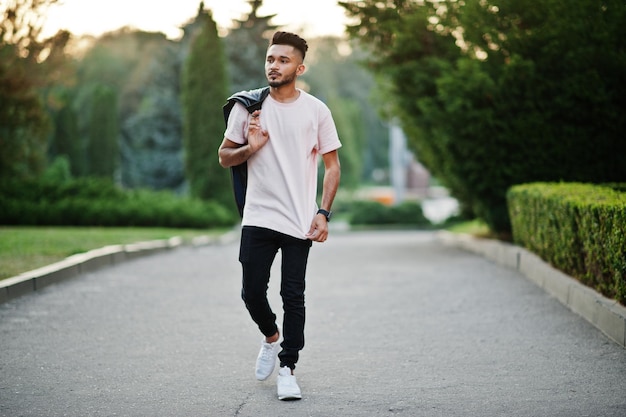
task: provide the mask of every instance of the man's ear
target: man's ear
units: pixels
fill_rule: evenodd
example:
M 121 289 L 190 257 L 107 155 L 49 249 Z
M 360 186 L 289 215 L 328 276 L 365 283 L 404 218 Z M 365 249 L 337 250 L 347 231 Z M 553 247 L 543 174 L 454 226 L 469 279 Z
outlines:
M 306 70 L 306 68 L 304 64 L 303 64 L 298 65 L 298 66 L 296 74 L 299 76 L 303 74 Z

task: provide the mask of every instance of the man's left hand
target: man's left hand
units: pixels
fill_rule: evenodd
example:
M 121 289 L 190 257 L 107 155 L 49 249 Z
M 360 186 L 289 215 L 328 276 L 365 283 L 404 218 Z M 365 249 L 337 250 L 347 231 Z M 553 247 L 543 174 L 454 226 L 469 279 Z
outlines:
M 309 239 L 315 242 L 324 242 L 328 237 L 328 223 L 325 216 L 321 214 L 316 214 L 312 222 L 311 227 L 309 231 L 306 236 Z

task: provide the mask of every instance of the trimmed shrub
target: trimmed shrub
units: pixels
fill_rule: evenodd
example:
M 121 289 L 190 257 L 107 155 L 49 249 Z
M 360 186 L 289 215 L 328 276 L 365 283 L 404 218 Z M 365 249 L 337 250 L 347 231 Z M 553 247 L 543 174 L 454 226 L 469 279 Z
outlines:
M 89 178 L 83 178 L 60 183 L 45 181 L 19 181 L 7 180 L 0 182 L 0 224 L 9 225 L 62 225 L 85 226 L 133 226 L 191 228 L 202 228 L 232 226 L 238 221 L 236 213 L 215 202 L 189 198 L 183 198 L 166 191 L 132 190 L 123 190 L 117 187 L 109 180 Z
M 350 223 L 354 225 L 399 225 L 422 226 L 431 226 L 430 222 L 423 214 L 421 204 L 414 202 L 405 202 L 396 206 L 387 206 L 381 203 L 373 201 L 355 201 L 351 208 L 351 214 Z
M 608 297 L 613 298 L 626 306 L 626 193 L 616 191 L 624 188 L 614 185 L 606 186 L 578 183 L 531 183 L 512 187 L 507 193 L 507 197 L 514 241 L 532 251 L 557 268 L 565 272 Z

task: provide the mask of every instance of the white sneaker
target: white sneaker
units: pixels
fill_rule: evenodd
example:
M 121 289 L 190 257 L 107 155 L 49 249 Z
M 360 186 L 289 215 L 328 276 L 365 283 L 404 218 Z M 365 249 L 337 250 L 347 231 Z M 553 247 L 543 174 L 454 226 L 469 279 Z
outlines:
M 256 361 L 255 372 L 256 378 L 261 381 L 265 380 L 273 373 L 276 363 L 277 354 L 280 346 L 278 341 L 271 343 L 267 343 L 264 339 Z
M 279 400 L 298 400 L 302 398 L 301 391 L 296 381 L 296 377 L 292 373 L 291 369 L 285 366 L 279 369 L 279 374 L 277 380 L 277 392 Z

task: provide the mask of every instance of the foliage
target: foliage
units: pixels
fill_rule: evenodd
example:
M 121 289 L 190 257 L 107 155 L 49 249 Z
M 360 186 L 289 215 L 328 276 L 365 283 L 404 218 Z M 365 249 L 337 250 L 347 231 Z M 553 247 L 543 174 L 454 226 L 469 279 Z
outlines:
M 110 180 L 90 178 L 81 178 L 64 182 L 40 180 L 27 181 L 5 180 L 0 183 L 0 224 L 9 225 L 64 225 L 87 226 L 132 226 L 201 228 L 233 225 L 237 221 L 233 214 L 215 202 L 206 202 L 196 199 L 178 197 L 167 191 L 151 191 L 143 189 L 123 190 L 115 186 Z
M 94 91 L 89 124 L 89 130 L 87 154 L 89 163 L 89 173 L 93 176 L 108 178 L 113 180 L 119 157 L 118 137 L 119 131 L 117 115 L 117 97 L 115 93 L 111 88 L 100 85 Z
M 71 173 L 74 175 L 79 175 L 85 171 L 83 154 L 81 151 L 78 129 L 78 121 L 76 112 L 67 101 L 62 104 L 60 109 L 54 115 L 54 132 L 50 142 L 48 152 L 50 159 L 54 160 L 60 157 L 65 158 Z
M 159 53 L 162 59 L 154 59 L 148 70 L 149 74 L 142 89 L 141 100 L 136 110 L 126 118 L 122 130 L 122 138 L 123 184 L 132 187 L 148 187 L 156 189 L 180 189 L 185 180 L 183 162 L 181 106 L 179 98 L 180 89 L 179 85 L 180 63 L 177 56 L 179 49 L 167 43 Z
M 67 156 L 63 155 L 56 157 L 43 174 L 41 178 L 45 181 L 62 183 L 68 181 L 73 178 L 72 177 L 69 160 Z
M 198 198 L 215 200 L 225 204 L 232 203 L 232 192 L 230 186 L 229 173 L 219 165 L 216 152 L 223 138 L 224 127 L 222 106 L 228 94 L 225 58 L 221 41 L 218 37 L 216 23 L 208 12 L 203 27 L 192 42 L 190 51 L 183 68 L 181 98 L 183 109 L 183 141 L 185 149 L 185 167 L 191 195 Z
M 354 225 L 384 225 L 423 226 L 431 226 L 430 222 L 423 214 L 421 204 L 410 201 L 406 201 L 396 206 L 387 206 L 381 203 L 374 201 L 355 201 L 351 207 L 350 223 Z
M 32 177 L 40 174 L 45 169 L 47 137 L 50 127 L 50 120 L 39 92 L 54 80 L 63 57 L 62 53 L 68 38 L 67 33 L 61 32 L 50 39 L 38 39 L 41 32 L 41 17 L 49 6 L 58 0 L 15 0 L 0 4 L 0 178 L 13 177 Z
M 0 45 L 0 178 L 21 177 L 31 177 L 40 174 L 45 166 L 46 136 L 50 127 L 50 123 L 41 101 L 34 87 L 34 81 L 29 77 L 27 60 L 16 57 L 16 51 L 12 45 Z
M 91 117 L 89 109 L 93 108 L 96 91 L 103 86 L 113 89 L 117 94 L 118 137 L 121 181 L 125 186 L 138 187 L 181 189 L 184 179 L 182 152 L 181 113 L 179 100 L 180 84 L 180 48 L 161 34 L 123 29 L 107 34 L 95 41 L 78 65 L 78 84 L 73 95 L 73 108 L 77 113 L 80 139 L 88 138 Z M 81 146 L 86 153 L 86 143 Z
M 164 35 L 123 28 L 97 37 L 72 38 L 68 32 L 60 32 L 50 39 L 36 40 L 46 8 L 57 0 L 16 0 L 0 4 L 2 40 L 0 44 L 0 178 L 54 176 L 59 178 L 104 175 L 129 188 L 171 189 L 180 192 L 205 193 L 210 198 L 223 198 L 224 204 L 232 204 L 228 175 L 216 162 L 215 152 L 223 136 L 221 106 L 231 91 L 223 79 L 233 76 L 235 90 L 258 86 L 266 83 L 263 66 L 268 37 L 276 27 L 270 23 L 273 16 L 259 16 L 262 0 L 250 0 L 252 12 L 224 37 L 230 71 L 226 76 L 221 68 L 224 60 L 206 49 L 200 61 L 197 54 L 197 74 L 205 80 L 189 93 L 194 95 L 193 111 L 182 114 L 183 65 L 190 57 L 191 47 L 212 20 L 201 2 L 196 16 L 183 26 L 185 37 L 176 41 L 168 40 Z M 335 38 L 309 39 L 311 48 L 306 60 L 312 70 L 301 79 L 314 95 L 329 103 L 339 129 L 342 142 L 343 187 L 353 187 L 374 170 L 387 165 L 387 132 L 369 101 L 369 96 L 374 84 L 372 77 L 359 64 L 364 51 Z M 188 124 L 187 131 L 194 134 L 193 151 L 183 152 L 183 123 L 190 114 L 194 115 L 193 125 Z M 200 163 L 185 171 L 185 154 Z M 194 175 L 195 186 L 186 183 L 185 175 Z
M 233 92 L 259 88 L 267 84 L 263 64 L 265 60 L 268 43 L 267 39 L 278 27 L 269 23 L 275 15 L 258 16 L 258 10 L 262 4 L 262 0 L 250 0 L 251 11 L 244 20 L 235 21 L 236 26 L 224 39 L 227 52 L 230 84 Z
M 50 6 L 60 1 L 58 0 L 13 0 L 0 5 L 0 43 L 13 45 L 20 51 L 19 55 L 23 57 L 37 57 L 46 47 L 45 43 L 38 42 L 42 28 L 42 23 L 41 18 Z
M 340 98 L 333 94 L 328 97 L 327 104 L 332 112 L 338 134 L 342 143 L 342 147 L 339 151 L 341 167 L 341 186 L 352 190 L 356 189 L 361 182 L 362 166 L 362 153 L 363 125 L 361 109 L 356 101 L 345 98 Z M 319 170 L 319 175 L 323 176 L 323 170 Z M 319 183 L 321 186 L 322 182 L 320 179 Z
M 512 187 L 507 195 L 515 242 L 526 247 L 556 267 L 577 278 L 582 282 L 607 296 L 626 304 L 626 260 L 623 256 L 626 252 L 626 193 L 616 191 L 608 187 L 577 183 L 532 183 Z
M 342 167 L 342 187 L 353 188 L 372 176 L 374 170 L 388 168 L 388 130 L 383 124 L 376 111 L 376 105 L 372 103 L 372 91 L 375 86 L 375 81 L 371 75 L 361 64 L 365 56 L 364 51 L 355 44 L 335 37 L 323 37 L 309 41 L 310 51 L 306 58 L 307 70 L 301 79 L 310 88 L 310 92 L 328 105 L 332 112 L 343 147 L 339 150 Z
M 474 212 L 496 232 L 508 232 L 510 225 L 506 204 L 506 189 L 515 183 L 562 180 L 593 182 L 621 181 L 626 177 L 626 143 L 623 139 L 626 121 L 621 115 L 626 107 L 624 31 L 625 8 L 620 0 L 583 0 L 574 6 L 559 0 L 528 0 L 517 2 L 486 0 L 420 2 L 405 0 L 341 2 L 351 16 L 359 18 L 360 23 L 349 28 L 350 34 L 372 49 L 371 69 L 389 79 L 388 96 L 393 104 L 388 113 L 399 117 L 420 159 L 462 204 L 465 212 Z

